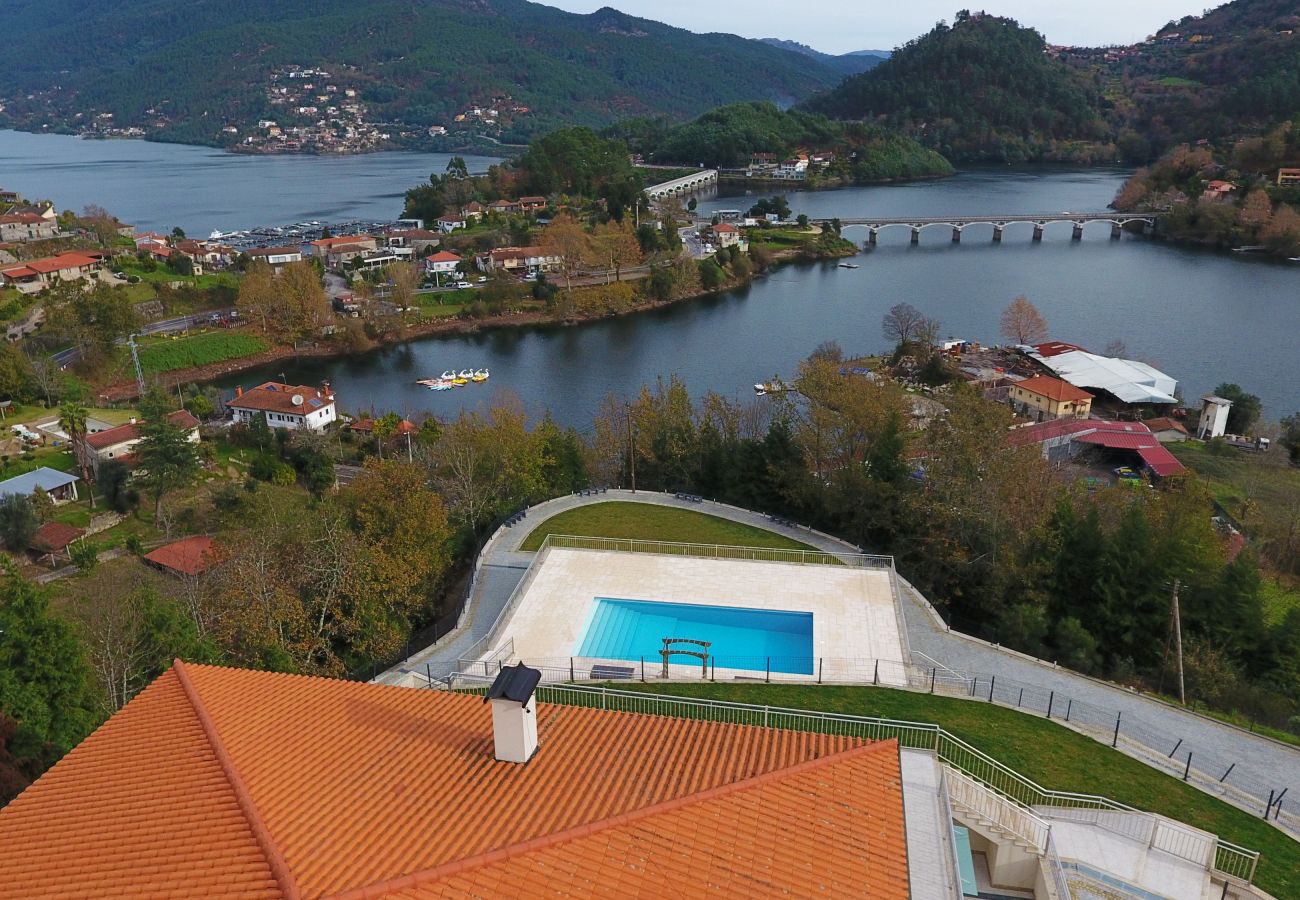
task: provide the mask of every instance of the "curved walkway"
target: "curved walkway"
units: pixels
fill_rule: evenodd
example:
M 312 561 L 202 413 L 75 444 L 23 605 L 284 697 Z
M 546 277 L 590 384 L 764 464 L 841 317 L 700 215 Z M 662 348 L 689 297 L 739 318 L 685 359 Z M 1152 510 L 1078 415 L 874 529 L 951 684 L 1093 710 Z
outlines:
M 899 584 L 908 641 L 919 662 L 965 675 L 957 692 L 950 676 L 947 693 L 971 693 L 978 698 L 995 688 L 998 702 L 1046 715 L 1050 703 L 1055 718 L 1070 715 L 1069 726 L 1091 737 L 1109 739 L 1117 715 L 1121 720 L 1119 748 L 1145 762 L 1182 778 L 1190 752 L 1193 783 L 1259 816 L 1270 794 L 1294 786 L 1285 799 L 1280 825 L 1295 836 L 1300 828 L 1300 749 L 1237 728 L 950 630 L 925 599 L 900 577 Z M 459 628 L 376 679 L 388 683 L 423 683 L 426 674 L 441 678 L 454 668 L 457 660 L 487 635 L 535 556 L 519 547 L 544 520 L 569 509 L 606 501 L 631 501 L 689 509 L 775 532 L 831 553 L 861 552 L 851 544 L 807 528 L 778 525 L 760 513 L 710 501 L 689 502 L 670 495 L 644 491 L 610 490 L 604 494 L 563 496 L 531 508 L 520 523 L 499 529 L 482 550 L 476 571 L 474 593 Z M 1018 700 L 1009 692 L 1014 684 L 1023 688 Z M 1226 782 L 1218 781 L 1232 767 Z

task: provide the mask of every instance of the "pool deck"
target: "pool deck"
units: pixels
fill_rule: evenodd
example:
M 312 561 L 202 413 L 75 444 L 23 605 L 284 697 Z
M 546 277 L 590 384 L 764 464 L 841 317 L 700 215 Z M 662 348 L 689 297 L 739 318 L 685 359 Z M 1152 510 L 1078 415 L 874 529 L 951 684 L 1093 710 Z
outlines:
M 873 680 L 874 660 L 880 660 L 879 680 L 887 685 L 904 683 L 904 654 L 889 572 L 845 566 L 805 565 L 762 561 L 718 560 L 603 551 L 551 548 L 497 636 L 497 647 L 513 638 L 515 658 L 543 667 L 567 667 L 582 642 L 595 598 L 613 598 L 813 613 L 813 661 L 820 664 L 825 680 Z M 751 669 L 716 669 L 715 677 L 764 677 L 760 662 Z M 700 663 L 673 664 L 671 671 L 681 678 L 701 671 Z M 771 677 L 807 681 L 809 676 L 788 676 L 774 672 Z M 646 661 L 657 672 L 659 659 Z

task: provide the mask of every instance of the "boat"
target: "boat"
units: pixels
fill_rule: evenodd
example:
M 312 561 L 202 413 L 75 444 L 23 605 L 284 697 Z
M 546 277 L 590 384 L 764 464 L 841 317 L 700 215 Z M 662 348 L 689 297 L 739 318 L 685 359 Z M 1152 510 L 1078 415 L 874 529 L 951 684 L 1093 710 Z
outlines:
M 425 379 L 420 379 L 415 382 L 416 384 L 428 387 L 432 387 L 436 384 L 440 383 L 440 379 L 427 378 Z
M 475 383 L 481 383 L 487 381 L 490 376 L 488 369 L 480 369 L 473 372 L 472 381 Z
M 433 391 L 445 391 L 453 389 L 456 386 L 454 382 L 437 380 L 428 385 L 429 389 Z
M 439 380 L 447 381 L 451 381 L 455 379 L 456 375 L 455 370 L 447 370 L 442 373 Z
M 791 389 L 781 379 L 776 378 L 771 381 L 764 383 L 756 383 L 754 386 L 755 391 L 758 396 L 764 396 L 770 394 L 783 393 Z
M 1262 253 L 1267 251 L 1267 246 L 1263 245 L 1244 245 L 1240 247 L 1233 248 L 1233 252 L 1238 253 Z
M 457 376 L 460 379 L 468 380 L 472 379 L 475 373 L 473 369 L 464 369 L 459 372 Z
M 851 269 L 858 269 L 860 265 L 852 263 L 840 263 L 839 266 L 840 268 Z

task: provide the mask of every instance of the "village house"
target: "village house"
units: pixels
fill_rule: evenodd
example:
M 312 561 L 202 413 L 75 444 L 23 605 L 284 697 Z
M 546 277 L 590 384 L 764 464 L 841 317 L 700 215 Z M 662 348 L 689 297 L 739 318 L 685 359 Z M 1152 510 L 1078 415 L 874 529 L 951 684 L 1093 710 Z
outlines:
M 333 269 L 339 269 L 356 259 L 377 251 L 377 247 L 359 243 L 344 243 L 331 246 L 325 255 L 326 267 Z
M 1230 198 L 1231 194 L 1236 190 L 1236 186 L 1231 182 L 1217 179 L 1210 181 L 1207 185 L 1200 198 L 1204 202 L 1216 202 Z
M 324 238 L 313 241 L 308 245 L 310 256 L 325 260 L 333 249 L 349 245 L 359 247 L 364 251 L 373 251 L 378 249 L 377 239 L 369 235 L 363 234 Z
M 440 279 L 444 277 L 454 277 L 461 262 L 461 257 L 448 251 L 439 251 L 425 258 L 424 263 L 426 274 Z
M 499 199 L 488 204 L 489 211 L 501 215 L 518 214 L 521 210 L 519 202 L 505 199 Z
M 1093 395 L 1062 380 L 1048 376 L 1038 376 L 1010 385 L 1008 395 L 1013 407 L 1019 412 L 1033 416 L 1040 420 L 1062 418 L 1086 418 L 1090 415 Z
M 20 213 L 0 216 L 0 242 L 22 242 L 55 238 L 59 232 L 57 222 L 32 213 Z
M 456 230 L 462 229 L 466 228 L 466 219 L 460 215 L 450 214 L 438 217 L 437 224 L 439 231 L 443 234 L 449 234 Z
M 56 256 L 24 261 L 16 264 L 0 267 L 0 285 L 12 286 L 25 293 L 34 293 L 59 282 L 75 281 L 93 277 L 103 268 L 102 259 L 87 253 L 69 252 Z
M 737 245 L 741 242 L 741 230 L 734 225 L 726 222 L 721 222 L 712 226 L 711 230 L 718 248 L 726 248 Z
M 547 202 L 546 197 L 536 196 L 527 196 L 520 198 L 518 202 L 520 210 L 526 214 L 533 214 L 546 208 Z
M 168 236 L 154 232 L 142 232 L 134 234 L 133 241 L 137 249 L 146 244 L 157 244 L 166 245 L 169 239 Z
M 246 251 L 248 257 L 255 262 L 263 262 L 270 266 L 274 273 L 279 274 L 287 264 L 303 261 L 300 250 L 295 246 L 278 246 L 257 248 Z
M 478 270 L 491 274 L 503 271 L 509 273 L 533 273 L 558 270 L 562 265 L 563 261 L 561 257 L 547 254 L 540 246 L 512 247 L 498 248 L 476 256 L 475 261 Z
M 1281 168 L 1278 170 L 1276 182 L 1279 187 L 1300 187 L 1300 168 Z
M 134 465 L 135 459 L 132 451 L 142 438 L 139 426 L 133 418 L 126 424 L 89 434 L 80 440 L 76 449 L 78 456 L 98 475 L 101 465 L 108 460 L 116 460 L 128 465 Z M 186 410 L 178 410 L 168 415 L 168 421 L 185 432 L 186 440 L 193 444 L 200 441 L 198 419 Z
M 801 180 L 806 178 L 808 166 L 808 158 L 804 155 L 798 155 L 783 161 L 777 168 L 773 174 L 775 178 L 794 180 Z
M 257 415 L 265 415 L 267 425 L 272 428 L 320 430 L 337 419 L 335 395 L 326 383 L 320 389 L 307 386 L 293 386 L 276 382 L 268 382 L 246 391 L 237 387 L 235 397 L 225 403 L 232 413 L 233 424 L 250 423 Z
M 29 497 L 38 489 L 45 491 L 56 504 L 78 500 L 77 486 L 78 477 L 69 473 L 65 473 L 46 467 L 42 467 L 30 472 L 0 482 L 0 497 L 15 495 Z
M 425 229 L 408 229 L 390 232 L 384 237 L 386 246 L 390 249 L 408 249 L 417 255 L 424 255 L 428 250 L 439 247 L 442 239 L 439 234 Z
M 0 203 L 5 204 L 16 204 L 20 202 L 21 198 L 18 192 L 9 190 L 0 189 Z
M 1185 426 L 1173 418 L 1167 417 L 1155 417 L 1144 422 L 1153 435 L 1162 443 L 1182 442 L 1190 439 L 1190 434 Z
M 476 201 L 472 201 L 461 208 L 461 215 L 465 221 L 479 221 L 486 213 L 486 207 L 482 204 Z

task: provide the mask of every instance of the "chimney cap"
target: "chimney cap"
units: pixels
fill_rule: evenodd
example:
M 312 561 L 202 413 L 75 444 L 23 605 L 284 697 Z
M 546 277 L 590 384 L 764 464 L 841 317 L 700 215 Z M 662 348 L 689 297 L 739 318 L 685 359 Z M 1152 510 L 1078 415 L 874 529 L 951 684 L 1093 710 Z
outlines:
M 533 694 L 543 675 L 539 670 L 528 667 L 521 662 L 514 666 L 503 667 L 484 697 L 484 703 L 497 699 L 504 699 L 526 704 Z

